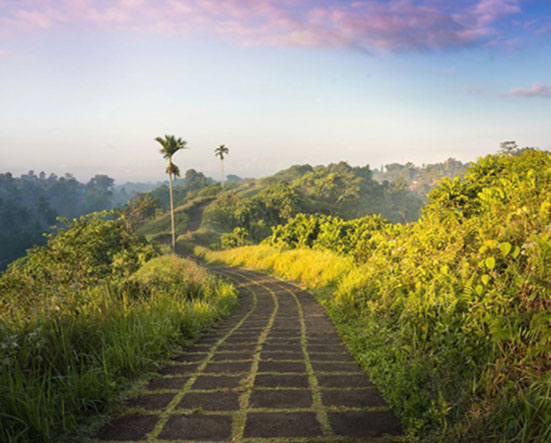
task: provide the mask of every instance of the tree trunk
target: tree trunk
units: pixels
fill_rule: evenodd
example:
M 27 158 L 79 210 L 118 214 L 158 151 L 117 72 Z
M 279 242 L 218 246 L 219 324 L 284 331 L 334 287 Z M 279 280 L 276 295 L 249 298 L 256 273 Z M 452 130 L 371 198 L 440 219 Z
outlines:
M 221 158 L 221 187 L 223 190 L 224 186 L 224 172 L 223 165 L 223 161 Z
M 175 237 L 175 232 L 174 211 L 173 195 L 172 182 L 172 172 L 169 172 L 169 186 L 170 206 L 171 222 L 172 244 L 172 249 L 175 250 L 175 244 L 176 246 Z

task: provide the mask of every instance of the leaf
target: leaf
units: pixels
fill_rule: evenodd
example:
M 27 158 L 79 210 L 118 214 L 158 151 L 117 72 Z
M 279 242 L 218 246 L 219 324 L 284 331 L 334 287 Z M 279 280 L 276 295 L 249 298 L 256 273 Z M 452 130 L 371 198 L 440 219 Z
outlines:
M 494 257 L 490 257 L 486 259 L 485 262 L 486 267 L 491 270 L 495 268 L 495 263 L 496 265 L 495 259 Z
M 515 246 L 514 251 L 513 249 L 512 256 L 513 258 L 517 258 L 521 251 L 520 247 L 519 246 Z
M 483 284 L 486 285 L 488 284 L 490 280 L 490 276 L 488 274 L 484 274 L 481 278 Z
M 512 245 L 508 242 L 504 242 L 500 244 L 500 249 L 503 255 L 503 256 L 507 256 L 511 250 L 512 249 Z
M 479 295 L 481 295 L 483 291 L 483 287 L 481 285 L 477 285 L 475 289 L 476 293 Z

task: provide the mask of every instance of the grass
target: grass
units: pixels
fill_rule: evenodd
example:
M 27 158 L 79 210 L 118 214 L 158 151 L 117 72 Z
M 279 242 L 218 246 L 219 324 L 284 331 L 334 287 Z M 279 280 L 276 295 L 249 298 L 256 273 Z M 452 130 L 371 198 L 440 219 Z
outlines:
M 146 223 L 137 230 L 137 234 L 145 236 L 148 240 L 153 240 L 157 238 L 161 239 L 165 236 L 169 236 L 171 233 L 171 226 L 170 211 L 166 211 L 158 217 Z M 185 232 L 189 223 L 189 217 L 188 210 L 190 205 L 188 204 L 176 207 L 174 211 L 175 225 L 175 232 Z
M 267 245 L 247 246 L 224 251 L 213 251 L 200 247 L 196 247 L 194 252 L 208 261 L 218 261 L 235 266 L 241 266 L 271 272 L 290 280 L 298 281 L 310 288 L 322 288 L 326 287 L 337 288 L 344 277 L 351 278 L 351 271 L 360 279 L 360 275 L 353 271 L 354 265 L 353 259 L 349 257 L 339 256 L 329 251 L 322 251 L 306 249 L 280 250 Z
M 208 261 L 266 271 L 287 279 L 296 280 L 304 287 L 312 289 L 327 310 L 349 350 L 381 391 L 385 398 L 407 428 L 412 438 L 424 441 L 508 441 L 522 442 L 551 440 L 551 375 L 539 372 L 523 364 L 524 355 L 512 356 L 522 372 L 519 380 L 516 372 L 511 372 L 496 355 L 496 351 L 484 351 L 475 347 L 479 336 L 462 329 L 467 320 L 455 320 L 463 314 L 451 316 L 449 309 L 455 306 L 458 299 L 465 300 L 468 294 L 461 293 L 440 301 L 419 299 L 410 293 L 393 299 L 384 294 L 375 299 L 377 285 L 384 285 L 386 280 L 383 271 L 356 264 L 348 257 L 331 252 L 306 249 L 283 250 L 265 245 L 243 247 L 225 251 L 211 251 L 201 247 L 195 247 L 195 253 Z M 434 326 L 411 314 L 415 310 L 423 310 L 430 314 L 435 309 L 443 314 Z M 421 338 L 428 335 L 430 341 Z M 381 272 L 380 279 L 375 278 Z
M 153 369 L 175 352 L 181 343 L 195 336 L 231 310 L 237 301 L 236 292 L 231 285 L 215 278 L 195 264 L 172 255 L 166 255 L 149 261 L 123 283 L 116 282 L 100 283 L 92 288 L 81 290 L 68 288 L 51 298 L 51 303 L 43 303 L 40 311 L 28 316 L 25 312 L 18 313 L 12 306 L 10 317 L 0 317 L 0 442 L 48 442 L 74 431 L 82 418 L 105 411 L 112 402 L 131 381 Z
M 202 227 L 195 231 L 191 232 L 187 232 L 178 236 L 177 241 L 178 244 L 189 245 L 199 245 L 210 248 L 216 247 L 220 242 L 220 238 L 223 232 L 207 227 Z

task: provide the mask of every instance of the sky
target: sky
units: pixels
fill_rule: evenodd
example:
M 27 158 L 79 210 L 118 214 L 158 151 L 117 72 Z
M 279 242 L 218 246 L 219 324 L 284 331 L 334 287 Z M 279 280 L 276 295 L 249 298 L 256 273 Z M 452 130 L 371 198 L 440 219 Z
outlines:
M 445 161 L 450 156 L 466 162 L 497 151 L 501 141 L 516 140 L 519 145 L 551 149 L 551 1 L 543 0 L 99 0 L 0 0 L 0 172 L 24 173 L 30 170 L 73 174 L 82 181 L 98 173 L 108 174 L 119 182 L 164 180 L 164 163 L 154 137 L 173 134 L 186 140 L 190 149 L 176 154 L 174 161 L 183 171 L 192 167 L 218 178 L 219 162 L 213 152 L 223 143 L 231 149 L 225 161 L 225 172 L 247 177 L 264 176 L 297 163 L 324 164 L 340 161 L 377 168 L 387 163 L 412 161 L 417 164 Z

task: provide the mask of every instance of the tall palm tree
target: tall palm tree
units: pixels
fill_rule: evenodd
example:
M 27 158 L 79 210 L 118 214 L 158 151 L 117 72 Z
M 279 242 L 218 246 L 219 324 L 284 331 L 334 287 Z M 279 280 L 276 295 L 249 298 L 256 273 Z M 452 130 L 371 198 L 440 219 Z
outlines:
M 220 157 L 221 163 L 221 185 L 223 189 L 224 183 L 224 171 L 223 164 L 224 156 L 228 154 L 229 154 L 229 149 L 224 145 L 220 145 L 219 147 L 215 149 L 215 156 L 216 156 Z
M 165 135 L 165 138 L 158 137 L 154 139 L 162 146 L 160 152 L 164 158 L 168 160 L 168 164 L 166 171 L 169 177 L 169 185 L 170 207 L 171 222 L 172 244 L 172 248 L 175 249 L 175 230 L 174 213 L 173 190 L 173 177 L 180 177 L 180 172 L 178 166 L 173 163 L 172 159 L 175 153 L 182 149 L 188 149 L 187 142 L 180 138 L 176 139 L 174 135 Z

